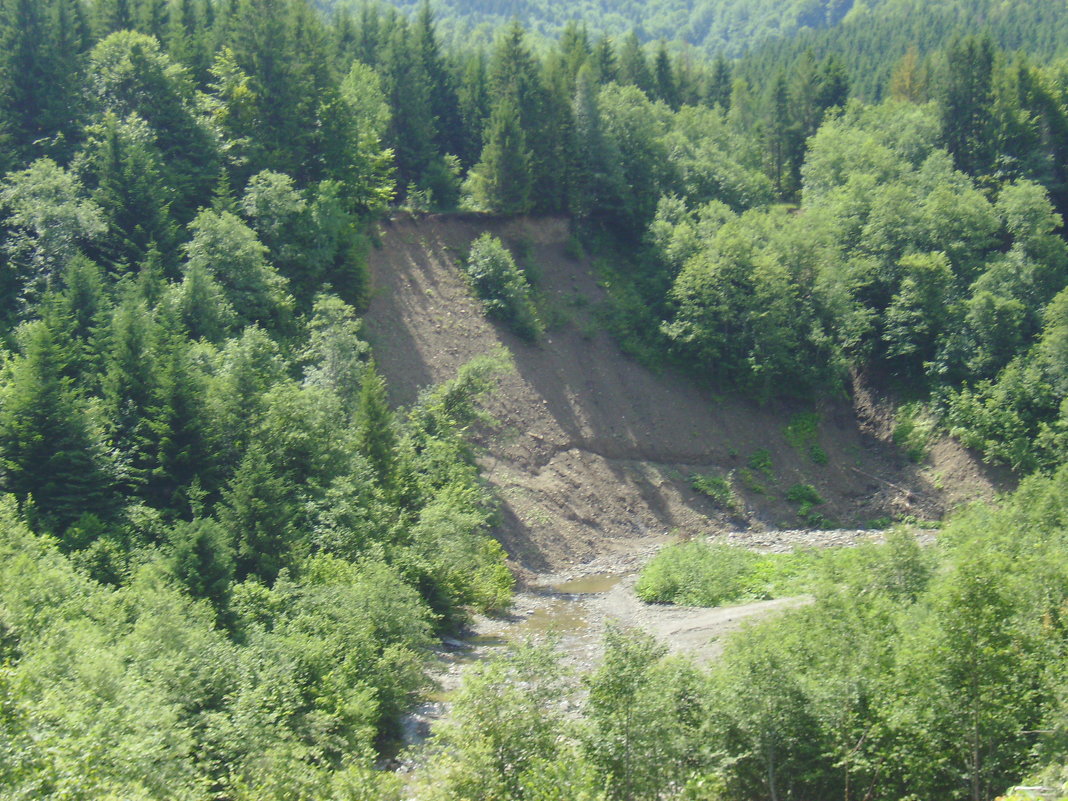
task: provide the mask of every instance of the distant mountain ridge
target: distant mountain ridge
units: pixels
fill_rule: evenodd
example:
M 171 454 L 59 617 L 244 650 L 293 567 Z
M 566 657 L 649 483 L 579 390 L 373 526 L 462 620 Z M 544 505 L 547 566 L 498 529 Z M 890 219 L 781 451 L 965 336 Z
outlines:
M 1068 3 L 1063 0 L 885 0 L 866 4 L 861 0 L 834 30 L 799 29 L 795 36 L 754 44 L 742 59 L 738 73 L 753 81 L 789 68 L 808 50 L 819 60 L 833 53 L 845 65 L 850 77 L 852 92 L 870 100 L 878 99 L 887 86 L 895 64 L 913 46 L 922 56 L 941 49 L 955 34 L 988 32 L 999 47 L 1009 52 L 1024 51 L 1034 62 L 1068 55 Z
M 818 30 L 837 26 L 855 6 L 855 0 L 573 0 L 431 0 L 431 6 L 439 22 L 439 29 L 445 41 L 452 44 L 473 43 L 491 39 L 493 30 L 517 18 L 536 39 L 557 39 L 569 22 L 584 23 L 591 37 L 607 34 L 619 38 L 633 30 L 642 41 L 664 40 L 685 42 L 711 55 L 738 56 L 754 44 L 792 35 L 803 30 Z M 364 0 L 316 0 L 319 6 L 327 10 L 345 7 L 358 10 Z M 383 0 L 383 5 L 392 5 L 407 13 L 415 13 L 424 0 Z M 884 0 L 870 0 L 869 5 L 879 5 Z

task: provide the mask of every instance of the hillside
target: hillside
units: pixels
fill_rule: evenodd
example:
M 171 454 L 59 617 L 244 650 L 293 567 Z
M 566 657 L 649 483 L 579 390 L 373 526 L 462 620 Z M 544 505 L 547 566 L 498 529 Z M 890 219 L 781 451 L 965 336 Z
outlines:
M 1034 62 L 1065 55 L 1068 44 L 1068 4 L 1054 0 L 1016 0 L 1007 3 L 994 0 L 885 0 L 878 3 L 860 3 L 833 29 L 807 29 L 798 31 L 796 36 L 755 43 L 739 64 L 739 73 L 756 85 L 766 76 L 782 70 L 791 71 L 793 64 L 808 52 L 821 59 L 833 53 L 847 69 L 852 93 L 869 100 L 876 99 L 885 94 L 894 66 L 910 48 L 916 48 L 921 55 L 936 53 L 956 34 L 987 31 L 998 46 L 1009 52 L 1026 52 Z
M 623 354 L 595 322 L 595 308 L 605 299 L 588 263 L 567 256 L 568 222 L 562 218 L 512 220 L 456 215 L 395 218 L 379 226 L 380 247 L 371 254 L 373 297 L 365 317 L 366 333 L 398 404 L 409 404 L 423 386 L 450 378 L 464 362 L 504 345 L 513 353 L 516 371 L 504 378 L 489 407 L 497 424 L 477 433 L 481 466 L 503 502 L 502 541 L 515 562 L 532 572 L 552 571 L 668 533 L 686 535 L 749 527 L 773 529 L 799 527 L 796 507 L 783 497 L 796 484 L 811 484 L 826 502 L 818 511 L 832 522 L 861 525 L 883 518 L 937 519 L 955 503 L 991 494 L 994 479 L 971 457 L 951 442 L 938 443 L 924 468 L 908 462 L 887 443 L 886 410 L 859 391 L 854 404 L 844 399 L 820 406 L 819 443 L 829 458 L 821 467 L 788 443 L 783 429 L 794 416 L 812 410 L 774 402 L 763 407 L 703 390 L 684 376 L 650 371 Z M 527 344 L 486 321 L 463 279 L 457 263 L 473 239 L 486 229 L 499 236 L 515 250 L 527 251 L 551 319 L 559 320 L 540 344 Z M 690 487 L 693 474 L 726 476 L 731 473 L 745 508 L 736 515 L 724 511 Z M 746 465 L 765 448 L 771 454 L 770 471 L 750 470 Z
M 785 2 L 770 0 L 654 0 L 647 2 L 632 0 L 583 0 L 566 3 L 538 0 L 435 0 L 430 4 L 439 22 L 439 29 L 444 40 L 451 44 L 492 41 L 494 31 L 516 18 L 537 38 L 557 40 L 569 22 L 575 21 L 585 25 L 592 36 L 604 34 L 618 38 L 634 30 L 641 41 L 661 39 L 684 42 L 711 54 L 722 53 L 734 57 L 757 43 L 779 37 L 790 36 L 803 29 L 820 29 L 836 25 L 854 6 L 854 0 L 789 0 Z M 423 4 L 423 0 L 387 0 L 387 4 L 414 15 Z M 350 0 L 318 0 L 320 7 L 331 9 L 344 7 L 359 8 L 361 3 Z

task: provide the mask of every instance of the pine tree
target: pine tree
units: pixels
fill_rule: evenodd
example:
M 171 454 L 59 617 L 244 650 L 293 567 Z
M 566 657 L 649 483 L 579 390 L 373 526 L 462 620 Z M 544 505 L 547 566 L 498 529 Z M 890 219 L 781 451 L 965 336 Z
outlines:
M 212 133 L 197 111 L 194 89 L 187 73 L 162 51 L 157 41 L 141 33 L 121 32 L 109 36 L 97 45 L 90 55 L 89 94 L 95 110 L 101 117 L 111 111 L 119 120 L 127 120 L 135 113 L 151 128 L 161 159 L 160 179 L 175 192 L 171 211 L 177 223 L 187 222 L 202 203 L 218 175 L 220 155 Z
M 712 66 L 712 70 L 707 81 L 704 101 L 710 106 L 718 106 L 725 112 L 729 110 L 732 87 L 732 66 L 721 53 L 716 58 Z
M 612 149 L 604 134 L 598 100 L 598 89 L 592 67 L 588 65 L 582 68 L 578 75 L 573 111 L 574 126 L 573 144 L 569 151 L 572 163 L 569 198 L 569 206 L 572 214 L 581 217 L 597 212 L 609 212 L 617 204 L 622 181 L 619 171 L 619 154 Z
M 211 518 L 199 518 L 188 522 L 179 522 L 166 534 L 169 548 L 169 566 L 173 575 L 192 597 L 210 601 L 218 613 L 224 613 L 229 606 L 230 586 L 234 576 L 234 560 L 231 546 L 226 530 Z
M 505 96 L 496 106 L 489 122 L 485 147 L 480 161 L 469 177 L 470 192 L 478 205 L 488 210 L 508 214 L 527 213 L 531 207 L 531 193 L 533 180 L 531 172 L 531 157 L 520 121 L 520 115 L 517 102 L 513 97 Z
M 14 169 L 23 161 L 47 154 L 63 159 L 68 156 L 80 121 L 77 94 L 82 75 L 79 60 L 84 47 L 83 33 L 78 29 L 78 7 L 72 4 L 75 0 L 5 0 L 0 6 L 0 118 L 5 126 L 0 134 L 9 137 L 16 158 L 0 164 L 5 169 Z
M 147 34 L 162 42 L 165 40 L 169 27 L 170 10 L 168 6 L 168 0 L 139 0 L 135 12 L 134 17 L 137 30 Z
M 288 498 L 288 487 L 270 463 L 262 446 L 254 443 L 248 449 L 223 495 L 223 502 L 219 511 L 219 520 L 234 544 L 236 569 L 235 574 L 238 581 L 255 576 L 271 584 L 289 561 L 289 553 L 296 536 L 296 512 Z
M 110 335 L 111 348 L 106 361 L 103 383 L 103 398 L 109 439 L 117 455 L 120 484 L 129 492 L 141 493 L 156 465 L 156 433 L 152 427 L 159 414 L 159 379 L 155 352 L 157 327 L 146 306 L 132 294 L 114 311 Z
M 67 264 L 62 277 L 64 286 L 53 304 L 55 315 L 50 321 L 50 327 L 55 333 L 57 340 L 64 343 L 64 376 L 73 379 L 76 384 L 86 388 L 95 386 L 102 369 L 103 354 L 99 346 L 107 342 L 106 330 L 110 323 L 111 305 L 106 292 L 103 274 L 99 266 L 84 256 L 76 256 Z
M 602 84 L 610 83 L 618 80 L 618 64 L 614 48 L 610 39 L 606 36 L 601 36 L 593 48 L 590 59 L 597 81 Z
M 195 481 L 208 492 L 216 490 L 217 467 L 207 435 L 205 391 L 202 377 L 190 362 L 188 342 L 184 337 L 176 337 L 168 345 L 164 363 L 159 375 L 158 408 L 152 424 L 156 448 L 154 469 L 149 479 L 145 494 L 157 507 L 178 512 L 189 503 L 188 491 Z
M 459 111 L 462 123 L 463 135 L 460 149 L 457 153 L 465 167 L 471 168 L 479 160 L 484 142 L 484 130 L 491 112 L 486 59 L 485 54 L 481 50 L 468 58 L 464 66 L 458 93 Z
M 439 153 L 458 154 L 462 145 L 463 133 L 459 110 L 459 101 L 452 73 L 448 68 L 441 54 L 436 32 L 434 17 L 428 0 L 423 1 L 412 31 L 416 48 L 421 59 L 423 70 L 429 79 L 429 106 L 435 122 L 435 143 Z
M 655 96 L 676 111 L 680 104 L 679 92 L 676 79 L 670 58 L 667 52 L 665 41 L 660 41 L 654 63 L 654 72 L 653 76 Z
M 102 39 L 110 34 L 118 31 L 135 29 L 134 15 L 130 0 L 97 0 L 94 6 L 93 30 L 96 39 Z
M 437 124 L 434 114 L 431 81 L 424 64 L 423 57 L 410 33 L 408 24 L 402 20 L 396 23 L 382 54 L 383 68 L 383 88 L 389 101 L 392 114 L 386 144 L 392 147 L 395 156 L 398 182 L 402 188 L 412 184 L 419 185 L 427 174 L 437 154 L 435 143 L 438 135 Z
M 789 198 L 796 188 L 794 166 L 799 163 L 797 155 L 803 144 L 799 134 L 799 129 L 793 119 L 790 91 L 784 74 L 780 73 L 773 85 L 766 118 L 767 144 L 769 164 L 769 173 L 779 198 Z
M 648 95 L 653 95 L 654 83 L 645 54 L 635 32 L 631 31 L 624 39 L 619 54 L 619 82 L 636 86 Z
M 43 528 L 59 534 L 87 513 L 106 518 L 114 507 L 112 484 L 101 449 L 92 437 L 85 410 L 60 372 L 61 357 L 52 332 L 39 321 L 23 331 L 23 356 L 14 363 L 0 403 L 0 488 L 24 501 L 32 496 L 36 516 Z
M 394 417 L 389 405 L 385 382 L 372 360 L 364 369 L 356 414 L 354 440 L 356 447 L 367 458 L 373 469 L 380 485 L 388 489 L 393 486 L 396 460 L 396 438 Z
M 166 258 L 168 272 L 174 270 L 178 230 L 170 214 L 172 192 L 162 179 L 162 160 L 156 147 L 154 134 L 144 121 L 135 115 L 121 121 L 109 111 L 100 124 L 89 129 L 89 139 L 78 160 L 80 174 L 93 200 L 102 210 L 108 231 L 96 244 L 94 255 L 114 272 L 122 274 L 142 263 L 152 249 Z
M 916 46 L 912 44 L 895 66 L 890 79 L 889 92 L 892 98 L 913 103 L 921 103 L 929 100 L 929 79 L 927 67 L 922 61 Z
M 977 176 L 989 171 L 992 165 L 994 137 L 993 114 L 994 97 L 993 88 L 994 46 L 989 37 L 968 36 L 951 41 L 946 53 L 946 75 L 941 93 L 942 137 L 958 168 L 972 176 Z

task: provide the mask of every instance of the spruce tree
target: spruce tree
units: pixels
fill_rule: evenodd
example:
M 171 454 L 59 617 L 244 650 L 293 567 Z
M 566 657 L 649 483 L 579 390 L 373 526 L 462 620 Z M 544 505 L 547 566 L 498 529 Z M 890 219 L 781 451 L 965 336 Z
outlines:
M 994 143 L 993 87 L 994 45 L 988 36 L 967 36 L 952 41 L 946 50 L 946 73 L 940 98 L 943 141 L 959 169 L 974 177 L 991 170 L 993 157 L 992 147 Z
M 619 58 L 619 81 L 623 84 L 627 84 L 636 86 L 648 95 L 652 94 L 654 86 L 647 59 L 635 32 L 631 31 L 624 39 L 620 49 Z
M 23 331 L 23 354 L 12 366 L 9 381 L 3 390 L 0 406 L 0 490 L 13 494 L 23 502 L 32 497 L 37 522 L 45 529 L 60 534 L 84 515 L 91 514 L 105 519 L 115 506 L 109 469 L 98 443 L 94 440 L 85 409 L 60 371 L 61 355 L 52 333 L 44 323 L 36 322 Z
M 707 81 L 704 100 L 708 106 L 718 106 L 725 112 L 729 110 L 732 87 L 732 68 L 730 64 L 722 54 L 719 54 L 713 63 L 711 72 Z
M 385 381 L 372 361 L 364 368 L 356 414 L 354 441 L 357 448 L 369 461 L 381 486 L 388 489 L 393 485 L 396 460 L 396 437 L 394 417 L 389 405 Z
M 591 52 L 590 61 L 597 80 L 601 85 L 617 81 L 618 77 L 618 63 L 612 42 L 607 36 L 603 36 L 598 39 Z
M 660 41 L 654 63 L 654 72 L 653 76 L 655 96 L 675 111 L 679 108 L 680 100 L 678 87 L 671 60 L 667 52 L 666 42 Z
M 236 572 L 237 580 L 243 580 L 253 575 L 271 584 L 276 579 L 280 571 L 289 564 L 289 554 L 296 535 L 296 511 L 288 500 L 288 487 L 268 460 L 264 447 L 254 442 L 249 448 L 225 491 L 219 513 L 219 520 L 234 544 Z
M 608 212 L 617 203 L 622 180 L 619 170 L 619 155 L 604 134 L 598 100 L 598 88 L 592 66 L 586 65 L 578 74 L 573 110 L 573 142 L 569 152 L 572 163 L 569 186 L 569 207 L 572 214 L 581 217 L 597 212 Z
M 153 249 L 165 259 L 168 272 L 173 272 L 178 231 L 170 213 L 172 192 L 162 179 L 163 164 L 156 145 L 154 132 L 136 114 L 122 121 L 109 111 L 100 124 L 90 129 L 88 141 L 78 160 L 78 169 L 93 201 L 102 209 L 108 232 L 97 241 L 94 255 L 116 273 L 128 272 L 144 261 Z
M 484 142 L 484 130 L 491 112 L 491 108 L 486 59 L 485 54 L 481 50 L 468 58 L 464 65 L 458 93 L 459 112 L 462 123 L 463 136 L 457 154 L 465 167 L 473 167 L 479 159 Z
M 111 347 L 107 359 L 103 381 L 103 398 L 109 439 L 117 455 L 120 483 L 129 492 L 140 493 L 156 466 L 156 433 L 152 427 L 159 414 L 159 380 L 155 349 L 158 332 L 156 324 L 144 303 L 132 293 L 114 312 L 110 333 Z
M 527 213 L 531 208 L 531 193 L 533 181 L 531 171 L 531 156 L 520 120 L 518 105 L 514 97 L 506 95 L 497 104 L 490 119 L 486 136 L 486 143 L 481 159 L 469 178 L 470 193 L 478 205 L 488 210 L 506 214 Z

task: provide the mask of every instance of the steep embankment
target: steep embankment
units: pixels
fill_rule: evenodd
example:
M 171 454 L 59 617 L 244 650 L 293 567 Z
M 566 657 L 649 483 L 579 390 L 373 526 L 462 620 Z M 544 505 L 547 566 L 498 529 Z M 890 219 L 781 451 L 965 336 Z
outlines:
M 567 219 L 500 219 L 471 216 L 402 217 L 380 224 L 380 246 L 372 252 L 373 297 L 365 319 L 368 336 L 398 404 L 410 403 L 422 387 L 452 377 L 464 362 L 504 345 L 512 352 L 517 370 L 503 378 L 489 408 L 498 424 L 476 434 L 486 478 L 497 487 L 503 504 L 500 538 L 516 564 L 535 573 L 554 572 L 670 534 L 691 535 L 749 527 L 759 530 L 798 527 L 797 509 L 784 497 L 791 486 L 810 483 L 825 501 L 817 510 L 830 520 L 861 525 L 882 518 L 936 519 L 952 504 L 993 492 L 993 477 L 952 442 L 939 443 L 925 466 L 911 464 L 886 442 L 888 428 L 877 402 L 857 391 L 855 403 L 845 399 L 820 405 L 819 443 L 828 458 L 821 466 L 786 440 L 783 429 L 794 414 L 812 409 L 780 403 L 762 405 L 706 392 L 685 376 L 651 371 L 624 355 L 595 323 L 594 308 L 605 299 L 588 263 L 567 256 Z M 538 345 L 525 343 L 485 319 L 457 264 L 472 240 L 486 229 L 527 252 L 539 275 L 538 286 L 558 322 Z M 690 487 L 693 473 L 730 476 L 744 508 L 728 513 Z M 750 470 L 750 458 L 764 449 L 771 454 L 771 469 Z

